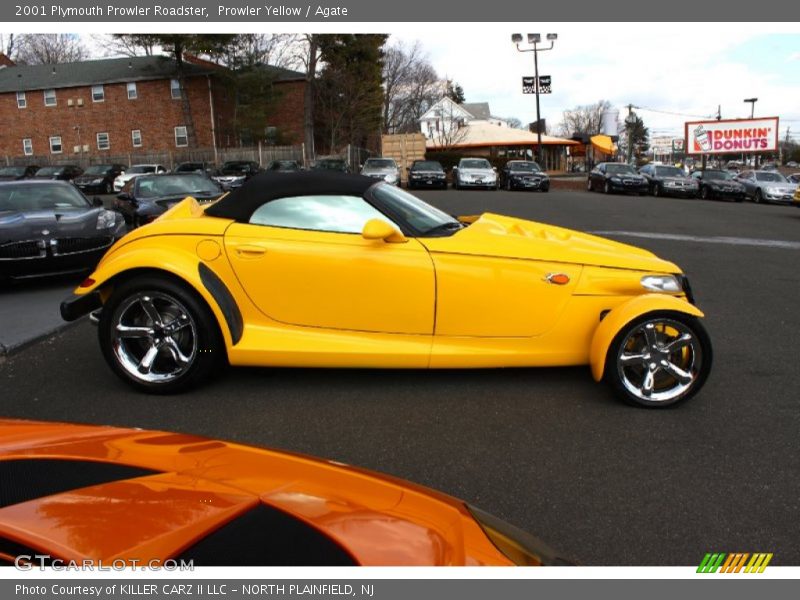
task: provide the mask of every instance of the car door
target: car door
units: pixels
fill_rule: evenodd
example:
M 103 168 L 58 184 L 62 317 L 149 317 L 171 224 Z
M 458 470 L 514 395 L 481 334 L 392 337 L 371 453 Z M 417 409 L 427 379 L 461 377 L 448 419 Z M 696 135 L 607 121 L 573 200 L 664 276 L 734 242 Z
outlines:
M 261 312 L 276 321 L 292 325 L 352 331 L 433 335 L 435 298 L 435 278 L 432 260 L 423 246 L 415 238 L 398 243 L 366 239 L 360 235 L 365 223 L 374 218 L 390 221 L 362 198 L 353 196 L 316 195 L 274 199 L 257 208 L 247 223 L 235 223 L 225 233 L 225 249 L 231 265 L 248 296 Z
M 753 171 L 745 171 L 736 178 L 740 183 L 742 183 L 745 189 L 745 196 L 751 197 L 754 195 L 756 187 L 755 177 Z

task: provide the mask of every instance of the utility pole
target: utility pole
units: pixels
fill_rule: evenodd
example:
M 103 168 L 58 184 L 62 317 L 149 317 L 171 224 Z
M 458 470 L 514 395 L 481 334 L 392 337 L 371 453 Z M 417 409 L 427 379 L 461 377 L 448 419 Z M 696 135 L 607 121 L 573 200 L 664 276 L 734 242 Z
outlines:
M 719 121 L 721 120 L 721 105 L 718 105 L 718 109 L 716 117 L 716 120 Z
M 627 137 L 627 163 L 631 165 L 633 153 L 633 146 L 632 139 L 633 127 L 635 123 L 635 117 L 633 113 L 634 104 L 629 104 L 625 107 L 628 109 L 628 114 L 625 120 Z

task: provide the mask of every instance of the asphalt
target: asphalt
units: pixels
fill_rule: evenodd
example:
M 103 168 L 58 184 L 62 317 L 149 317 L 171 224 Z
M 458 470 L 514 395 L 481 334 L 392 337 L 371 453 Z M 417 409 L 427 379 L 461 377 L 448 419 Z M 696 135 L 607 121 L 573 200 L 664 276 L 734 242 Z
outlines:
M 668 410 L 636 409 L 619 402 L 604 385 L 593 383 L 587 368 L 439 371 L 342 370 L 233 368 L 208 385 L 184 396 L 158 397 L 134 393 L 117 380 L 102 362 L 93 327 L 86 321 L 12 355 L 0 365 L 0 416 L 109 424 L 173 430 L 308 453 L 386 472 L 456 495 L 535 534 L 563 553 L 586 565 L 697 565 L 706 552 L 773 552 L 775 565 L 800 565 L 800 409 L 798 275 L 800 211 L 791 207 L 563 192 L 538 193 L 460 192 L 421 192 L 422 196 L 450 212 L 464 214 L 494 211 L 586 230 L 626 232 L 608 236 L 646 248 L 681 265 L 690 277 L 715 347 L 714 368 L 705 389 L 689 402 Z

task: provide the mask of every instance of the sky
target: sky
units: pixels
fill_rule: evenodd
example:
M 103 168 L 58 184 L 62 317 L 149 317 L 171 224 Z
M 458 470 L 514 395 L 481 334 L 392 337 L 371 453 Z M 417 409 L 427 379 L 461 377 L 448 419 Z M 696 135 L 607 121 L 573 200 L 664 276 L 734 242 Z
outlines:
M 412 44 L 418 40 L 439 74 L 455 80 L 463 87 L 468 102 L 488 102 L 494 116 L 519 118 L 524 124 L 535 120 L 535 96 L 521 94 L 521 76 L 533 74 L 533 52 L 518 52 L 510 40 L 511 33 L 558 33 L 553 50 L 539 53 L 539 74 L 552 76 L 553 93 L 540 97 L 541 113 L 551 129 L 560 121 L 564 110 L 608 99 L 624 118 L 627 104 L 633 104 L 653 136 L 666 135 L 682 136 L 684 121 L 716 116 L 718 105 L 723 118 L 742 118 L 750 115 L 750 106 L 742 100 L 756 96 L 755 116 L 780 116 L 780 138 L 791 128 L 791 138 L 800 142 L 800 24 L 660 23 L 456 23 L 358 23 L 346 24 L 313 24 L 318 32 L 389 32 L 391 43 Z M 243 31 L 273 33 L 296 33 L 304 29 L 293 23 L 257 23 L 210 25 L 187 23 L 169 25 L 179 31 Z M 105 33 L 109 26 L 101 24 L 70 25 L 88 42 L 92 39 L 91 30 Z M 132 26 L 130 31 L 159 30 L 158 23 Z

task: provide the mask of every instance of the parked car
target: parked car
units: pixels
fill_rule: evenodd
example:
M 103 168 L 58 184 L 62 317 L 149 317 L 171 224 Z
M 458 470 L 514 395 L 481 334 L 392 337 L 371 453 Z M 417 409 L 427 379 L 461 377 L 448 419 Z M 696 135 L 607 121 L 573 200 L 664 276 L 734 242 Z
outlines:
M 332 171 L 344 173 L 350 173 L 351 171 L 348 163 L 346 160 L 339 158 L 322 158 L 315 160 L 311 167 L 312 170 L 321 171 Z
M 768 171 L 777 172 L 778 170 L 778 164 L 775 162 L 767 162 L 762 165 L 760 170 L 764 171 Z
M 696 180 L 688 176 L 682 168 L 673 166 L 648 164 L 639 169 L 639 173 L 646 178 L 649 187 L 649 191 L 654 197 L 663 196 L 696 197 L 698 192 L 698 184 Z
M 77 165 L 70 164 L 66 165 L 45 166 L 36 171 L 33 177 L 37 179 L 44 179 L 70 181 L 83 173 L 83 169 Z
M 117 176 L 114 180 L 113 188 L 115 192 L 119 192 L 128 181 L 140 175 L 147 174 L 153 174 L 166 173 L 168 169 L 164 166 L 159 164 L 137 164 L 132 166 L 123 173 Z
M 790 183 L 781 173 L 773 171 L 752 170 L 740 173 L 736 180 L 741 183 L 744 187 L 746 197 L 757 203 L 791 203 L 797 184 Z
M 795 173 L 787 176 L 787 181 L 794 184 L 800 184 L 800 173 Z
M 371 158 L 366 160 L 361 169 L 361 175 L 377 179 L 383 180 L 393 185 L 400 185 L 400 170 L 395 160 L 391 158 Z
M 519 189 L 530 190 L 538 190 L 544 192 L 549 191 L 550 183 L 549 177 L 535 161 L 513 160 L 506 163 L 500 173 L 500 186 L 508 190 L 515 190 Z
M 173 170 L 173 173 L 190 173 L 199 172 L 204 173 L 210 176 L 212 174 L 218 170 L 213 163 L 202 161 L 190 161 L 178 164 Z
M 786 167 L 793 168 L 798 168 L 798 166 L 800 166 L 796 161 L 790 161 L 786 163 Z
M 325 459 L 187 435 L 133 428 L 0 419 L 0 472 L 3 478 L 3 529 L 13 531 L 14 542 L 5 541 L 0 567 L 14 565 L 16 557 L 27 554 L 31 564 L 39 565 L 34 555 L 46 555 L 54 568 L 77 563 L 162 566 L 181 561 L 198 566 L 494 566 L 570 564 L 539 539 L 457 498 L 390 476 Z
M 289 172 L 296 172 L 304 170 L 302 164 L 296 160 L 274 160 L 269 163 L 265 169 L 266 171 Z
M 587 190 L 592 191 L 601 191 L 607 194 L 618 192 L 631 192 L 643 195 L 649 191 L 649 184 L 647 179 L 635 171 L 633 167 L 625 163 L 602 162 L 596 165 L 594 169 L 590 172 L 587 181 Z
M 25 179 L 33 177 L 39 168 L 38 166 L 29 165 L 27 166 L 9 166 L 0 168 L 0 181 L 8 181 Z
M 120 175 L 125 173 L 127 166 L 120 164 L 102 164 L 98 165 L 91 165 L 80 175 L 73 180 L 74 184 L 85 193 L 100 193 L 111 194 L 114 189 L 114 181 Z
M 223 164 L 221 168 L 210 174 L 211 178 L 220 183 L 225 190 L 230 190 L 240 186 L 248 179 L 261 171 L 259 163 L 252 161 L 228 161 Z
M 122 214 L 129 229 L 137 228 L 153 221 L 177 203 L 190 196 L 201 202 L 211 201 L 221 196 L 225 191 L 221 185 L 204 174 L 196 172 L 172 173 L 157 175 L 143 175 L 130 180 L 123 188 L 115 200 L 115 208 Z
M 493 190 L 497 189 L 498 182 L 497 171 L 486 158 L 461 158 L 457 166 L 453 168 L 452 176 L 454 189 L 477 188 L 483 188 Z
M 729 170 L 709 169 L 692 172 L 691 177 L 698 182 L 698 192 L 699 197 L 705 200 L 710 199 L 725 199 L 740 202 L 745 198 L 745 193 L 744 186 L 736 180 L 735 174 Z
M 0 183 L 0 279 L 25 278 L 86 271 L 93 269 L 106 250 L 125 233 L 124 219 L 116 212 L 104 209 L 99 197 L 92 203 L 76 188 L 68 182 L 31 179 Z
M 420 160 L 415 160 L 407 171 L 408 176 L 407 185 L 407 189 L 440 187 L 442 189 L 447 189 L 447 183 L 446 174 L 442 166 L 438 161 Z
M 686 277 L 679 267 L 644 250 L 568 229 L 495 214 L 455 218 L 395 186 L 366 177 L 329 173 L 260 174 L 204 209 L 187 198 L 159 220 L 126 235 L 126 244 L 106 256 L 91 276 L 61 306 L 62 316 L 69 321 L 97 310 L 99 343 L 109 367 L 125 382 L 144 392 L 167 393 L 187 389 L 213 374 L 218 364 L 305 367 L 456 368 L 590 365 L 595 381 L 606 380 L 624 401 L 657 408 L 686 400 L 702 387 L 711 368 L 712 348 Z M 145 176 L 132 180 L 136 184 L 167 176 Z

